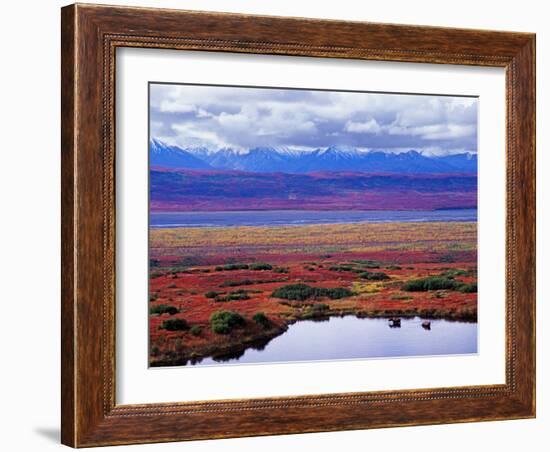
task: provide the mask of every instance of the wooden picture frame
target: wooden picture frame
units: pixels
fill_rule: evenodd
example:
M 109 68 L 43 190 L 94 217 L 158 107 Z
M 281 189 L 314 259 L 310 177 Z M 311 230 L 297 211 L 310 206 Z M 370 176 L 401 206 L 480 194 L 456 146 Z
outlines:
M 76 447 L 188 440 L 492 420 L 530 418 L 535 416 L 535 34 L 227 14 L 139 8 L 113 7 L 75 4 L 62 8 L 62 413 L 62 443 Z M 506 193 L 506 384 L 500 385 L 336 394 L 309 396 L 119 406 L 115 402 L 115 104 L 115 50 L 119 47 L 135 47 L 357 59 L 502 67 L 506 69 Z

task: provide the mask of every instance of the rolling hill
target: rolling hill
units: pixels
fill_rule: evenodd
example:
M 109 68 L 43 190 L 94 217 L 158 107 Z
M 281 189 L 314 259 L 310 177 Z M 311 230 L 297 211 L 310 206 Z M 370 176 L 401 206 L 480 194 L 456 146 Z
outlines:
M 153 167 L 150 172 L 150 205 L 152 211 L 210 211 L 233 210 L 279 210 L 284 209 L 311 210 L 426 210 L 457 208 L 475 208 L 477 204 L 477 176 L 473 174 L 383 174 L 342 171 L 318 172 L 305 174 L 248 172 L 228 170 L 175 170 Z

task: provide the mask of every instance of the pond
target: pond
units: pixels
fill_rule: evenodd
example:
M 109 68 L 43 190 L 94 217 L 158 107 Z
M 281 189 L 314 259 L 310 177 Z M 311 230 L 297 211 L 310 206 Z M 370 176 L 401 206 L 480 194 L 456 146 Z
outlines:
M 429 320 L 430 324 L 429 329 L 422 326 L 424 319 L 419 318 L 401 319 L 401 327 L 390 327 L 389 319 L 379 318 L 358 318 L 353 315 L 343 317 L 331 317 L 323 321 L 300 321 L 291 325 L 286 332 L 270 341 L 261 349 L 248 348 L 241 356 L 217 361 L 209 357 L 194 365 L 218 365 L 222 362 L 228 364 L 263 363 L 322 360 L 376 358 L 433 355 L 471 354 L 477 353 L 477 323 L 458 322 L 443 320 Z

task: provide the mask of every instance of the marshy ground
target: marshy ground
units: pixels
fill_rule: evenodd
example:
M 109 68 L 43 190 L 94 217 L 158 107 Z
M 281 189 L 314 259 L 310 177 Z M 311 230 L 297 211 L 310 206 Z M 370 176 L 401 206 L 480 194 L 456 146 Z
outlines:
M 337 224 L 297 226 L 152 229 L 150 235 L 151 264 L 150 269 L 150 364 L 154 366 L 175 365 L 197 362 L 206 357 L 223 358 L 241 353 L 248 347 L 262 347 L 273 338 L 285 332 L 289 324 L 304 319 L 349 315 L 360 317 L 407 317 L 438 318 L 476 322 L 477 318 L 477 224 L 470 222 L 432 222 L 426 223 Z

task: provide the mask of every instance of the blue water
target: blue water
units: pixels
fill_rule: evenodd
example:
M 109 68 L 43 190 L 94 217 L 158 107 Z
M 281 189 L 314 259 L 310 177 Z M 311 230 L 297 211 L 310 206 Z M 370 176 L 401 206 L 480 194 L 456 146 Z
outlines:
M 303 211 L 299 210 L 241 211 L 191 212 L 182 212 L 150 213 L 150 226 L 154 228 L 199 227 L 263 226 L 292 226 L 321 224 L 350 223 L 420 222 L 477 222 L 477 209 L 454 209 L 452 210 L 418 211 L 395 211 L 391 210 L 383 211 Z
M 477 323 L 456 322 L 444 320 L 431 320 L 431 325 L 429 330 L 422 327 L 423 320 L 419 318 L 401 319 L 401 328 L 390 328 L 388 319 L 357 318 L 353 315 L 344 317 L 332 317 L 325 321 L 300 321 L 290 326 L 286 332 L 272 340 L 262 349 L 248 348 L 241 357 L 219 360 L 207 358 L 193 365 L 217 365 L 221 364 L 266 363 L 297 361 L 377 358 L 402 357 L 437 355 L 472 354 L 477 352 Z

